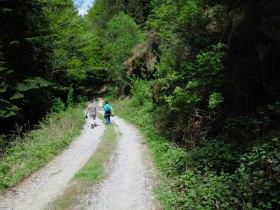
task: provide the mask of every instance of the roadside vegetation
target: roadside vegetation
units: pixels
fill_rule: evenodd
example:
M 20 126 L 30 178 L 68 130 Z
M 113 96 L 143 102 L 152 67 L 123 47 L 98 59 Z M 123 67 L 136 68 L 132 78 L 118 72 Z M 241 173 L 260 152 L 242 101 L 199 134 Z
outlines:
M 271 209 L 275 206 L 279 205 L 278 195 L 279 195 L 277 171 L 279 172 L 279 166 L 277 160 L 277 154 L 280 145 L 279 138 L 275 137 L 271 139 L 271 141 L 260 146 L 255 146 L 249 151 L 241 155 L 234 151 L 234 145 L 230 144 L 224 144 L 222 136 L 219 140 L 212 140 L 191 151 L 184 150 L 176 141 L 172 141 L 164 136 L 158 131 L 157 127 L 160 123 L 149 92 L 145 91 L 149 88 L 149 82 L 140 80 L 133 83 L 131 96 L 123 100 L 114 101 L 113 106 L 116 114 L 139 127 L 143 133 L 152 152 L 155 161 L 158 167 L 164 176 L 160 186 L 155 189 L 156 194 L 164 209 L 186 209 L 190 207 L 194 209 L 259 209 L 252 206 L 257 202 L 263 209 Z M 233 163 L 237 164 L 235 171 L 229 170 L 229 167 L 234 167 Z M 257 201 L 255 196 L 265 196 Z
M 93 186 L 96 186 L 101 180 L 105 178 L 107 174 L 106 170 L 109 166 L 116 147 L 116 140 L 118 135 L 115 126 L 111 125 L 106 127 L 105 131 L 97 149 L 93 155 L 89 160 L 85 166 L 78 172 L 76 174 L 72 181 L 72 184 L 65 191 L 65 192 L 49 205 L 47 209 L 73 209 L 75 208 L 82 209 L 88 205 L 90 201 L 86 200 L 89 197 L 86 195 L 93 193 Z M 100 114 L 99 118 L 104 118 Z
M 21 145 L 11 134 L 18 136 L 29 130 L 48 113 L 55 104 L 75 102 L 82 96 L 91 99 L 98 90 L 102 89 L 106 96 L 110 95 L 113 99 L 126 99 L 113 111 L 123 113 L 125 118 L 134 121 L 144 131 L 154 152 L 158 165 L 171 181 L 160 195 L 162 201 L 168 209 L 280 209 L 280 131 L 279 127 L 280 105 L 280 89 L 279 58 L 280 54 L 279 27 L 280 1 L 254 0 L 230 0 L 226 1 L 208 0 L 121 0 L 96 0 L 86 16 L 79 16 L 72 0 L 53 0 L 48 2 L 39 0 L 21 1 L 9 0 L 0 5 L 0 134 L 0 151 L 1 159 L 5 160 L 5 155 Z M 9 173 L 10 167 L 3 165 L 1 171 Z M 3 180 L 5 187 L 10 186 L 10 181 Z M 17 169 L 13 169 L 10 173 L 20 173 Z
M 0 160 L 0 192 L 14 185 L 43 166 L 58 154 L 62 152 L 72 141 L 75 137 L 79 135 L 82 127 L 84 125 L 83 106 L 80 105 L 68 108 L 64 111 L 54 112 L 50 114 L 38 124 L 37 128 L 23 135 L 18 137 L 8 145 L 6 145 L 6 149 L 2 156 L 3 156 Z

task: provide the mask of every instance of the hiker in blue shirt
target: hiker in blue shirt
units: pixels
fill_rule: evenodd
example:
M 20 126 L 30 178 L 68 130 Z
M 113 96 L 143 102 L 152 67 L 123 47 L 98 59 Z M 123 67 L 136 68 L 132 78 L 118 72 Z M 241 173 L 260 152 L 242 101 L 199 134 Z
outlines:
M 110 117 L 113 116 L 114 116 L 112 112 L 113 110 L 112 106 L 107 102 L 109 101 L 105 101 L 105 104 L 103 108 L 104 110 L 104 116 L 106 120 L 106 124 L 110 124 Z

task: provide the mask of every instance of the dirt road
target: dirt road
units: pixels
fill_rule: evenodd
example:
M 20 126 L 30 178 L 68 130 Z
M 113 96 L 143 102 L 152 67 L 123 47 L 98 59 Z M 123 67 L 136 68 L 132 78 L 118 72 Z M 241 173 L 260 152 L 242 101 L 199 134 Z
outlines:
M 96 189 L 97 193 L 88 199 L 87 203 L 88 209 L 92 209 L 125 210 L 145 210 L 158 209 L 152 190 L 153 186 L 153 178 L 155 174 L 150 160 L 148 158 L 147 149 L 143 143 L 137 129 L 115 116 L 113 120 L 121 134 L 119 139 L 116 154 L 116 160 L 108 178 Z M 39 210 L 44 208 L 61 193 L 65 190 L 71 179 L 74 175 L 87 161 L 91 155 L 95 152 L 105 128 L 100 119 L 97 120 L 99 126 L 93 129 L 90 128 L 89 121 L 84 127 L 80 137 L 74 140 L 70 147 L 46 166 L 10 190 L 4 195 L 0 195 L 0 210 Z
M 146 147 L 142 138 L 136 128 L 130 125 L 123 120 L 117 117 L 112 120 L 117 125 L 118 129 L 121 134 L 118 140 L 117 153 L 117 158 L 110 176 L 102 183 L 98 192 L 88 203 L 92 204 L 86 209 L 103 210 L 149 210 L 160 209 L 157 205 L 156 200 L 153 194 L 153 186 L 156 175 Z
M 85 126 L 80 136 L 73 141 L 69 148 L 43 168 L 25 180 L 20 184 L 14 187 L 4 195 L 0 196 L 0 209 L 10 210 L 8 209 L 21 210 L 35 210 L 44 209 L 44 207 L 67 187 L 67 184 L 79 169 L 85 164 L 96 149 L 99 143 L 105 127 L 99 119 L 98 125 L 101 125 L 92 130 L 88 122 Z

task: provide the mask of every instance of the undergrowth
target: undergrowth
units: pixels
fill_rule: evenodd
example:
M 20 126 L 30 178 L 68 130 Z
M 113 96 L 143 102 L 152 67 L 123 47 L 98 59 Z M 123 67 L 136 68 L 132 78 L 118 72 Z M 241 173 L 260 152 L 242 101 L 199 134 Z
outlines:
M 149 90 L 151 86 L 147 81 L 136 80 L 132 86 L 132 95 L 123 100 L 113 103 L 115 113 L 120 116 L 139 127 L 145 136 L 150 147 L 156 163 L 165 176 L 166 179 L 156 191 L 156 193 L 164 209 L 194 209 L 198 210 L 211 209 L 280 209 L 280 202 L 278 198 L 280 197 L 280 181 L 279 177 L 280 171 L 280 139 L 273 119 L 279 113 L 277 104 L 269 106 L 267 111 L 262 110 L 260 115 L 249 117 L 231 118 L 225 126 L 225 134 L 215 139 L 206 139 L 198 146 L 194 149 L 190 151 L 184 148 L 177 146 L 175 140 L 165 138 L 156 129 L 159 118 L 154 116 L 154 107 Z M 243 132 L 237 136 L 246 142 L 240 143 L 234 139 L 234 135 L 230 133 Z M 244 128 L 244 119 L 250 119 Z M 248 139 L 252 142 L 248 144 Z

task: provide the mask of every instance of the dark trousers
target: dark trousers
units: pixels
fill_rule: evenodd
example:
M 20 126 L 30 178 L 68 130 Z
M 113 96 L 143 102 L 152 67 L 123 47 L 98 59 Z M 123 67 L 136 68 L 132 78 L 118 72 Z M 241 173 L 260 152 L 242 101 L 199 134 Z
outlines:
M 105 117 L 106 121 L 106 124 L 110 124 L 110 115 Z

